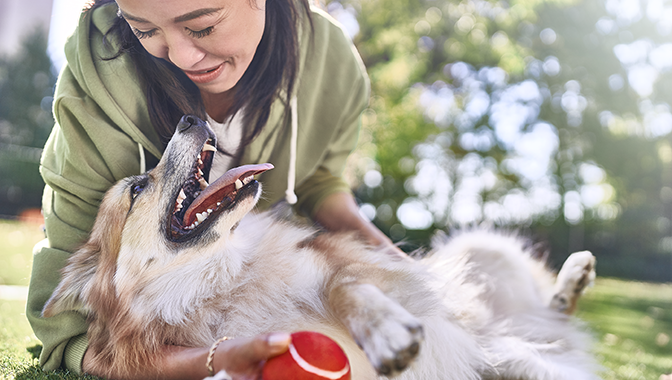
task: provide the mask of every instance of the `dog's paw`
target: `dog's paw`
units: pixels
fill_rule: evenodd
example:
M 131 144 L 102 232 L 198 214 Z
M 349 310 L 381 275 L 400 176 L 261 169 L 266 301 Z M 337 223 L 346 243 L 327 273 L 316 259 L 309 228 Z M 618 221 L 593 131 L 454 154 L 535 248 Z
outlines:
M 593 283 L 596 276 L 595 269 L 596 258 L 588 251 L 584 251 L 574 253 L 566 260 L 557 276 L 555 288 L 555 293 L 552 298 L 549 307 L 555 310 L 568 314 L 572 314 L 575 310 L 578 299 L 588 285 Z
M 391 377 L 396 375 L 408 367 L 420 353 L 420 346 L 424 338 L 423 328 L 419 319 L 414 316 L 395 301 L 386 296 L 376 288 L 374 290 L 369 288 L 365 290 L 367 294 L 365 307 L 359 310 L 356 317 L 349 319 L 350 329 L 354 339 L 366 354 L 370 362 L 379 374 Z
M 406 369 L 418 355 L 424 336 L 422 323 L 402 308 L 403 312 L 396 311 L 385 315 L 375 321 L 371 321 L 366 336 L 356 340 L 367 356 L 369 360 L 379 374 L 391 377 Z

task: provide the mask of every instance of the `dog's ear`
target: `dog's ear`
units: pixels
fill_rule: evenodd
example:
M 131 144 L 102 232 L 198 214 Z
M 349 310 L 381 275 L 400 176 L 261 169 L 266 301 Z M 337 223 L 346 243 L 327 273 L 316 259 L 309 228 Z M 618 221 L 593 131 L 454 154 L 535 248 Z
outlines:
M 69 258 L 68 263 L 64 269 L 62 279 L 43 309 L 43 317 L 50 317 L 65 311 L 78 311 L 87 314 L 92 310 L 97 311 L 101 308 L 109 307 L 115 296 L 115 289 L 113 281 L 120 244 L 126 216 L 131 201 L 124 196 L 126 187 L 124 183 L 120 183 L 108 191 L 101 205 L 89 239 L 86 243 Z
M 51 317 L 65 311 L 78 311 L 87 313 L 88 311 L 84 304 L 85 295 L 90 289 L 95 274 L 98 261 L 99 251 L 89 242 L 69 258 L 67 266 L 63 269 L 63 278 L 46 303 L 42 312 L 43 317 Z

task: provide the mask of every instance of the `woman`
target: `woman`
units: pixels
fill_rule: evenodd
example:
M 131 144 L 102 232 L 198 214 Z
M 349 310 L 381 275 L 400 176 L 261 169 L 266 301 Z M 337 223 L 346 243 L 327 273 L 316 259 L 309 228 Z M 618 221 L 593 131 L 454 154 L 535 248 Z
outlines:
M 82 16 L 77 30 L 66 46 L 68 65 L 59 77 L 54 104 L 56 124 L 45 149 L 41 169 L 46 185 L 43 206 L 48 240 L 36 247 L 27 313 L 36 334 L 45 345 L 39 361 L 47 371 L 61 367 L 113 378 L 203 378 L 211 370 L 225 370 L 235 379 L 258 379 L 260 362 L 287 349 L 290 340 L 288 333 L 274 333 L 256 337 L 233 339 L 205 347 L 191 348 L 168 346 L 154 364 L 164 372 L 145 367 L 144 372 L 122 373 L 94 366 L 87 348 L 86 319 L 77 312 L 46 319 L 40 316 L 41 309 L 59 280 L 59 271 L 70 253 L 87 238 L 103 193 L 119 179 L 145 171 L 155 164 L 180 117 L 188 112 L 209 120 L 217 134 L 219 143 L 212 176 L 238 164 L 272 162 L 276 169 L 262 175 L 265 192 L 262 209 L 286 197 L 295 208 L 329 230 L 354 230 L 373 245 L 391 247 L 391 241 L 361 216 L 347 185 L 340 177 L 347 157 L 356 144 L 360 113 L 368 101 L 368 82 L 362 62 L 348 38 L 324 13 L 309 6 L 306 0 L 97 0 Z

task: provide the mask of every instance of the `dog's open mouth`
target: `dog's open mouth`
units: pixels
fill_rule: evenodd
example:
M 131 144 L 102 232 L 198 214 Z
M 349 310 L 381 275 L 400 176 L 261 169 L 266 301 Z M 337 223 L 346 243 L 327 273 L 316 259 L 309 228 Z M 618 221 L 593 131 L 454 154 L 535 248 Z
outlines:
M 236 202 L 244 196 L 252 186 L 256 187 L 255 175 L 262 173 L 274 167 L 270 164 L 246 165 L 234 168 L 228 171 L 212 183 L 208 183 L 209 173 L 216 150 L 212 140 L 208 139 L 205 143 L 194 165 L 192 172 L 177 193 L 173 207 L 171 211 L 169 225 L 169 234 L 172 241 L 182 241 L 196 231 L 204 229 L 222 212 L 233 208 Z

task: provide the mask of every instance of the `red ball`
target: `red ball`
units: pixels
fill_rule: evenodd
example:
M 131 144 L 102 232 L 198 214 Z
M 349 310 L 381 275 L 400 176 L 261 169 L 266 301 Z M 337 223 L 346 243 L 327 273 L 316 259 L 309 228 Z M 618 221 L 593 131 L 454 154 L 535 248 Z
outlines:
M 330 338 L 320 333 L 307 331 L 291 333 L 292 341 L 288 350 L 284 353 L 270 359 L 265 363 L 262 374 L 262 380 L 347 380 L 351 379 L 349 361 L 340 346 Z

